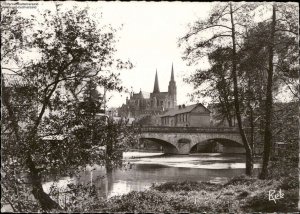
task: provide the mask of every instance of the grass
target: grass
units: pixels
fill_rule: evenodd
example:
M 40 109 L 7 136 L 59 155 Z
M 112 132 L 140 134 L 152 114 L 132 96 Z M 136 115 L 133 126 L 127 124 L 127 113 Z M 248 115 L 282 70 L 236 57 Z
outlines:
M 298 200 L 298 180 L 294 177 L 287 177 L 283 179 L 275 180 L 260 180 L 255 178 L 243 176 L 239 176 L 232 179 L 223 185 L 219 184 L 214 184 L 206 182 L 192 182 L 188 181 L 182 182 L 169 182 L 159 185 L 154 185 L 149 190 L 141 192 L 133 191 L 126 195 L 113 197 L 102 205 L 98 210 L 109 212 L 171 212 L 232 212 L 236 213 L 251 212 L 296 212 Z M 269 200 L 268 196 L 269 190 L 279 190 L 280 188 L 284 194 L 284 199 L 278 199 L 275 203 Z

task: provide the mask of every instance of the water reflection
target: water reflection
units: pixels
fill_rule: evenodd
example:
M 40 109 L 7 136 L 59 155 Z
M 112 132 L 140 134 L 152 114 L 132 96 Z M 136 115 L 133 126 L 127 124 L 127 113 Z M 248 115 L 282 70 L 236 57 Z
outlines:
M 209 181 L 217 183 L 221 182 L 225 182 L 228 178 L 239 175 L 244 174 L 245 170 L 245 159 L 244 155 L 212 154 L 211 153 L 192 155 L 163 156 L 159 153 L 152 157 L 148 157 L 154 153 L 126 153 L 124 156 L 124 162 L 129 163 L 126 168 L 113 170 L 113 173 L 106 174 L 105 169 L 99 166 L 87 167 L 87 170 L 81 173 L 73 182 L 87 184 L 94 184 L 97 188 L 99 194 L 107 198 L 117 195 L 125 194 L 131 191 L 141 191 L 147 189 L 154 183 L 158 184 L 169 181 Z M 255 164 L 255 168 L 259 168 L 259 164 Z

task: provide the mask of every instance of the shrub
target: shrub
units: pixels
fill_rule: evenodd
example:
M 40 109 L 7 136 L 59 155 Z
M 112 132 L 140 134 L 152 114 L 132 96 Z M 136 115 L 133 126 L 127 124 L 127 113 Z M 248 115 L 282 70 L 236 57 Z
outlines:
M 153 187 L 151 188 L 159 191 L 164 192 L 171 191 L 169 192 L 184 191 L 202 191 L 200 190 L 209 191 L 215 191 L 221 188 L 223 186 L 220 184 L 215 184 L 207 182 L 201 182 L 189 181 L 186 181 L 182 182 L 169 182 L 155 186 L 151 186 Z
M 239 199 L 241 199 L 245 198 L 251 194 L 247 191 L 242 191 L 237 197 Z
M 284 177 L 281 182 L 280 187 L 281 188 L 285 190 L 294 189 L 299 189 L 299 185 L 298 176 L 287 176 L 289 177 Z
M 231 185 L 249 185 L 257 181 L 257 179 L 255 178 L 244 175 L 242 175 L 240 176 L 234 177 L 226 183 L 225 182 L 224 187 Z
M 298 195 L 298 190 L 291 190 L 289 191 L 285 191 L 284 194 L 284 198 L 276 200 L 276 204 L 274 201 L 270 201 L 268 197 L 268 193 L 263 192 L 253 196 L 253 197 L 249 198 L 246 203 L 243 207 L 247 212 L 293 212 L 297 211 Z
M 110 199 L 108 202 L 106 211 L 115 212 L 141 212 L 146 211 L 161 212 L 172 211 L 171 207 L 168 204 L 168 197 L 165 197 L 163 194 L 156 191 L 150 191 L 152 190 L 148 191 L 140 192 L 133 191 L 126 195 L 120 196 L 116 196 Z
M 79 192 L 71 202 L 68 207 L 68 211 L 73 211 L 82 212 L 86 211 L 115 212 L 145 212 L 145 211 L 158 213 L 191 212 L 204 212 L 227 213 L 232 212 L 236 213 L 247 212 L 279 212 L 296 211 L 297 207 L 298 195 L 297 188 L 294 188 L 297 184 L 295 177 L 286 178 L 281 180 L 261 180 L 254 178 L 243 176 L 238 176 L 226 183 L 226 185 L 208 183 L 206 182 L 169 182 L 158 185 L 153 185 L 150 190 L 141 192 L 133 191 L 125 195 L 112 197 L 108 200 L 101 199 L 94 195 L 90 188 L 81 188 Z M 276 204 L 268 199 L 268 194 L 269 190 L 278 190 L 281 188 L 284 192 L 284 198 L 276 201 Z M 87 198 L 92 200 L 86 200 Z

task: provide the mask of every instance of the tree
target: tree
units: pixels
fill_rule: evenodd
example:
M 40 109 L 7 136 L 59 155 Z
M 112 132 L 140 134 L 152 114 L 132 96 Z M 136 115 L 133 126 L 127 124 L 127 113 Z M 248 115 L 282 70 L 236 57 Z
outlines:
M 233 80 L 228 79 L 233 88 L 234 103 L 237 121 L 246 150 L 246 174 L 250 174 L 252 159 L 250 155 L 253 151 L 257 133 L 264 144 L 264 155 L 262 172 L 259 178 L 266 178 L 272 146 L 272 119 L 274 115 L 272 111 L 273 100 L 275 99 L 275 95 L 281 93 L 285 85 L 295 98 L 299 99 L 296 92 L 298 75 L 296 71 L 299 67 L 298 62 L 298 46 L 297 23 L 295 23 L 298 15 L 297 10 L 292 8 L 296 6 L 292 4 L 277 4 L 273 10 L 273 19 L 263 18 L 258 14 L 262 9 L 264 13 L 270 9 L 269 4 L 228 3 L 223 5 L 217 5 L 207 21 L 197 21 L 189 33 L 180 40 L 188 43 L 185 54 L 185 59 L 193 63 L 204 56 L 217 53 L 218 49 L 226 49 L 231 50 L 231 56 L 226 58 L 224 54 L 217 57 L 214 61 L 210 60 L 212 67 L 208 74 L 203 71 L 197 71 L 195 78 L 194 85 L 198 86 L 195 82 L 201 83 L 206 79 L 210 79 L 215 78 L 223 90 L 226 88 L 217 72 L 213 72 L 214 67 L 218 64 L 227 63 L 231 71 L 230 76 Z M 217 83 L 208 89 L 211 95 L 215 95 L 218 90 L 218 96 L 227 97 L 219 91 Z M 212 36 L 208 38 L 201 38 L 199 42 L 195 37 L 201 32 L 208 32 Z M 247 140 L 245 133 L 243 130 L 247 125 L 250 129 L 250 140 Z M 227 69 L 223 66 L 218 68 L 223 75 L 226 76 Z M 226 110 L 226 104 L 220 100 L 220 105 Z M 255 17 L 261 17 L 261 22 L 253 21 Z M 226 115 L 227 113 L 221 109 L 220 113 Z
M 135 127 L 128 124 L 129 120 L 121 119 L 119 121 L 115 121 L 112 116 L 107 120 L 107 124 L 104 128 L 106 129 L 102 132 L 101 131 L 102 136 L 100 137 L 102 146 L 103 144 L 106 148 L 105 157 L 104 156 L 106 171 L 107 173 L 111 173 L 113 169 L 117 167 L 122 166 L 122 152 L 128 150 L 126 149 L 131 148 L 138 143 L 136 136 L 137 130 Z
M 266 93 L 265 108 L 265 116 L 264 139 L 264 151 L 262 169 L 259 177 L 262 179 L 266 179 L 268 174 L 268 164 L 270 159 L 270 155 L 272 146 L 272 121 L 273 111 L 272 113 L 273 107 L 273 96 L 272 94 L 273 90 L 272 88 L 274 84 L 273 78 L 274 68 L 275 66 L 274 59 L 276 48 L 275 49 L 276 42 L 280 41 L 280 38 L 276 38 L 276 31 L 282 31 L 294 34 L 292 37 L 293 40 L 297 35 L 294 30 L 286 27 L 286 23 L 293 23 L 290 19 L 297 18 L 292 16 L 287 18 L 284 22 L 280 21 L 277 23 L 278 20 L 277 15 L 277 5 L 274 3 L 272 6 L 272 19 L 270 31 L 269 35 L 268 50 L 268 58 L 267 81 Z M 284 12 L 288 12 L 285 8 Z M 288 46 L 283 47 L 288 49 Z M 282 51 L 278 51 L 279 53 Z
M 79 94 L 87 86 L 87 82 L 92 79 L 96 83 L 104 87 L 108 90 L 120 90 L 118 75 L 109 69 L 113 66 L 120 68 L 125 66 L 130 67 L 130 63 L 114 59 L 113 54 L 116 50 L 114 47 L 116 31 L 111 26 L 100 27 L 89 17 L 87 9 L 75 9 L 63 11 L 63 7 L 56 5 L 55 9 L 45 10 L 38 17 L 24 18 L 16 11 L 6 8 L 1 9 L 1 56 L 2 71 L 11 72 L 18 81 L 11 82 L 12 78 L 6 75 L 1 83 L 3 101 L 4 129 L 7 142 L 3 146 L 6 154 L 2 158 L 3 170 L 7 170 L 3 180 L 8 178 L 13 163 L 18 163 L 19 177 L 27 172 L 33 195 L 38 202 L 42 210 L 61 209 L 58 204 L 44 192 L 42 185 L 42 176 L 51 169 L 60 170 L 75 169 L 82 165 L 90 163 L 103 163 L 98 154 L 101 144 L 91 141 L 89 137 L 85 137 L 91 122 L 87 123 L 88 117 L 77 114 L 76 108 Z M 59 144 L 54 156 L 52 149 L 46 144 L 40 142 L 42 138 L 48 136 L 59 136 L 57 135 L 70 136 L 65 144 Z M 103 130 L 104 123 L 93 123 L 98 125 L 92 129 Z M 12 59 L 20 66 L 16 70 L 12 65 Z M 27 59 L 28 54 L 35 55 L 34 59 Z M 14 152 L 16 149 L 23 152 Z M 23 208 L 19 206 L 19 212 Z
M 83 101 L 82 101 L 78 103 L 78 107 L 79 111 L 82 111 L 86 113 L 84 114 L 91 114 L 91 116 L 95 116 L 96 113 L 100 113 L 100 112 L 104 113 L 101 107 L 104 108 L 104 99 L 103 95 L 101 96 L 97 89 L 97 85 L 93 80 L 89 80 L 86 84 L 85 89 L 83 92 Z
M 266 69 L 267 56 L 266 45 L 268 41 L 267 37 L 268 33 L 266 29 L 268 29 L 268 24 L 261 22 L 256 25 L 248 29 L 242 47 L 238 52 L 239 58 L 239 75 L 241 80 L 240 85 L 241 88 L 244 88 L 243 92 L 244 108 L 245 115 L 247 115 L 246 126 L 250 127 L 250 133 L 251 145 L 254 149 L 254 141 L 262 138 L 264 128 L 263 127 L 264 119 L 263 115 L 264 107 L 264 95 L 261 91 L 265 91 L 266 82 L 265 67 Z M 263 139 L 260 141 L 263 142 Z
M 276 11 L 275 4 L 273 5 L 272 20 L 272 24 L 270 34 L 270 39 L 268 47 L 268 59 L 267 80 L 266 96 L 265 107 L 265 118 L 264 139 L 264 150 L 263 161 L 262 170 L 260 176 L 260 178 L 266 178 L 267 174 L 267 172 L 268 162 L 270 158 L 270 154 L 272 146 L 272 133 L 271 126 L 273 102 L 272 90 L 273 82 L 273 69 L 274 63 L 273 65 L 274 55 L 274 39 L 276 20 Z
M 184 59 L 189 60 L 192 64 L 216 48 L 216 43 L 220 44 L 231 49 L 231 55 L 230 59 L 231 63 L 231 73 L 233 88 L 233 92 L 235 112 L 239 130 L 244 146 L 246 153 L 246 175 L 252 175 L 253 163 L 252 151 L 246 136 L 241 115 L 241 103 L 239 94 L 237 66 L 238 66 L 237 47 L 239 47 L 245 30 L 245 26 L 251 24 L 251 20 L 250 11 L 255 8 L 252 4 L 238 3 L 231 3 L 219 4 L 215 7 L 207 20 L 203 21 L 198 21 L 190 28 L 190 32 L 185 35 L 180 41 L 181 42 L 185 41 L 189 43 L 185 50 L 185 55 Z M 201 33 L 209 31 L 210 38 L 202 38 L 193 43 L 193 39 Z
M 212 102 L 215 103 L 213 107 L 216 112 L 215 118 L 220 120 L 222 125 L 224 117 L 230 127 L 234 126 L 234 113 L 232 109 L 234 108 L 233 103 L 233 90 L 230 72 L 231 66 L 230 60 L 231 56 L 231 49 L 219 47 L 211 53 L 208 54 L 208 58 L 211 65 L 211 68 L 204 70 L 199 69 L 192 75 L 184 80 L 189 83 L 193 83 L 194 87 L 197 91 L 193 92 L 193 96 L 202 97 L 200 96 L 208 97 L 212 98 Z M 205 89 L 199 89 L 200 87 L 205 85 Z
M 266 126 L 267 111 L 269 115 L 272 105 L 266 104 L 267 96 L 276 102 L 282 102 L 282 100 L 277 100 L 276 95 L 280 95 L 285 90 L 284 87 L 287 86 L 293 98 L 295 92 L 297 75 L 294 69 L 298 67 L 298 62 L 295 61 L 296 56 L 295 52 L 298 48 L 298 44 L 296 37 L 295 28 L 290 26 L 295 26 L 296 15 L 293 11 L 291 4 L 278 4 L 277 6 L 276 12 L 279 16 L 276 21 L 276 29 L 274 33 L 274 42 L 270 37 L 272 30 L 272 19 L 266 19 L 259 22 L 247 30 L 247 33 L 242 47 L 238 54 L 240 58 L 240 62 L 239 69 L 240 75 L 243 80 L 242 85 L 245 89 L 245 99 L 247 107 L 250 116 L 248 120 L 251 127 L 251 135 L 254 136 L 255 134 L 253 129 L 258 130 L 259 138 L 262 138 L 261 142 L 265 142 L 265 137 L 263 136 L 271 130 L 267 131 Z M 274 55 L 273 70 L 272 79 L 269 78 L 270 77 L 269 73 L 270 63 L 269 52 L 271 43 L 272 43 Z M 267 84 L 271 79 L 272 81 L 272 93 L 268 95 L 262 92 L 267 91 Z M 260 6 L 263 9 L 270 10 L 270 4 Z M 271 149 L 272 143 L 267 147 L 266 151 Z M 274 118 L 274 114 L 272 113 L 267 117 Z M 271 127 L 272 125 L 272 121 L 270 121 Z M 272 129 L 274 132 L 274 127 Z

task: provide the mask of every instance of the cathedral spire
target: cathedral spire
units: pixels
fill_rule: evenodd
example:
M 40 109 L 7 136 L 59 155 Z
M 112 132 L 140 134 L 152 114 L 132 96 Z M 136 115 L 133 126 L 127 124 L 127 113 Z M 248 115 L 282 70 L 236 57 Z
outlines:
M 168 91 L 169 95 L 172 96 L 173 100 L 173 102 L 170 107 L 173 108 L 176 106 L 177 94 L 176 83 L 174 77 L 174 71 L 173 64 L 172 62 L 171 74 L 171 78 L 169 82 Z
M 153 93 L 159 93 L 160 92 L 159 87 L 158 81 L 157 68 L 156 70 L 155 81 L 154 86 Z
M 171 81 L 174 81 L 174 74 L 173 63 L 172 63 L 171 76 Z

